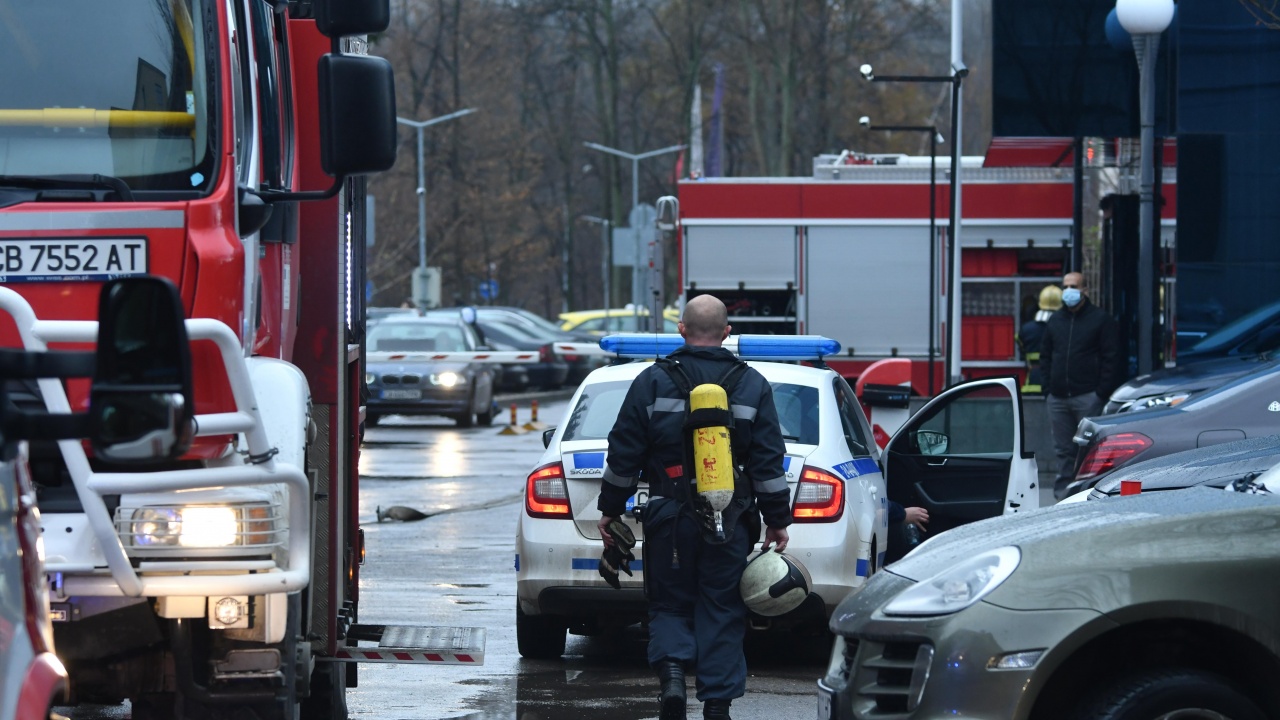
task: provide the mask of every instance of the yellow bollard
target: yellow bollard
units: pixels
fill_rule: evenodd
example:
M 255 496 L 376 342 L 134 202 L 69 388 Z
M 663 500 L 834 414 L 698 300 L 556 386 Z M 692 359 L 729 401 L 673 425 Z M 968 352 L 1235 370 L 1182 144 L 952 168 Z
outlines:
M 502 429 L 498 434 L 501 435 L 519 435 L 524 434 L 530 430 L 517 424 L 517 405 L 513 402 L 510 406 L 510 424 Z
M 528 431 L 538 431 L 546 429 L 547 425 L 538 421 L 538 402 L 536 399 L 531 401 L 531 421 L 521 426 Z

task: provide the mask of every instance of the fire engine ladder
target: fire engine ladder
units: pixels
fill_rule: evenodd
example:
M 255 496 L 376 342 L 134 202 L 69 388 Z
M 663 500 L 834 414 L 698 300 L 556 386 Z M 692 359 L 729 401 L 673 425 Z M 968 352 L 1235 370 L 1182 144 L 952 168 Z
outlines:
M 426 627 L 352 624 L 346 633 L 347 642 L 356 644 L 340 647 L 333 657 L 323 659 L 335 662 L 418 664 L 454 664 L 476 666 L 483 665 L 486 639 L 486 629 L 475 627 Z

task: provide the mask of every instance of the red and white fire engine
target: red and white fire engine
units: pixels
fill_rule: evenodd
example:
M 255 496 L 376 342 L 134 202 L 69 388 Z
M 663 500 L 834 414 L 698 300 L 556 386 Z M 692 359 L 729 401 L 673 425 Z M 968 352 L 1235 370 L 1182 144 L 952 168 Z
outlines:
M 848 152 L 815 158 L 812 178 L 720 178 L 682 181 L 679 185 L 680 220 L 679 281 L 685 298 L 711 292 L 726 301 L 735 333 L 820 334 L 841 341 L 845 356 L 827 363 L 858 386 L 859 396 L 868 401 L 865 385 L 898 386 L 925 398 L 943 388 L 948 289 L 947 234 L 949 181 L 947 158 L 939 158 L 933 190 L 935 215 L 930 221 L 930 158 L 899 155 L 864 155 Z M 999 142 L 987 156 L 962 158 L 961 247 L 961 373 L 967 378 L 1025 373 L 1025 363 L 1014 340 L 1020 324 L 1033 313 L 1041 287 L 1059 282 L 1070 262 L 1074 189 L 1069 141 Z M 1165 244 L 1172 243 L 1174 185 L 1166 179 Z M 1119 187 L 1125 178 L 1110 163 L 1111 182 Z M 897 421 L 882 429 L 891 433 Z
M 479 663 L 483 656 L 484 632 L 465 628 L 401 628 L 358 625 L 358 579 L 365 548 L 358 524 L 358 455 L 362 421 L 365 174 L 389 168 L 395 155 L 394 81 L 387 62 L 367 55 L 364 36 L 388 26 L 387 0 L 130 0 L 110 3 L 76 0 L 68 3 L 19 3 L 5 14 L 6 30 L 16 39 L 0 49 L 9 82 L 0 104 L 0 275 L 4 345 L 32 350 L 82 348 L 93 343 L 99 287 L 108 279 L 144 274 L 162 275 L 177 286 L 192 345 L 195 440 L 183 457 L 139 470 L 111 462 L 74 439 L 30 444 L 30 465 L 43 525 L 56 651 L 69 671 L 71 701 L 133 701 L 133 718 L 284 717 L 345 718 L 345 688 L 355 682 L 355 665 L 343 660 Z M 10 391 L 10 397 L 60 414 L 88 407 L 88 381 L 46 379 Z

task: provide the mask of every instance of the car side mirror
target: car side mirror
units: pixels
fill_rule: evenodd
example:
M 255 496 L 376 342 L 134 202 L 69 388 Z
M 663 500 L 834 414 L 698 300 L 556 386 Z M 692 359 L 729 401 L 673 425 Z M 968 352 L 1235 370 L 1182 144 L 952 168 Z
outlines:
M 179 458 L 191 446 L 194 416 L 190 349 L 181 302 L 177 289 L 167 279 L 151 276 L 113 280 L 103 284 L 99 305 L 99 331 L 89 409 L 90 438 L 96 457 L 117 462 L 158 461 Z
M 921 455 L 942 455 L 946 454 L 949 444 L 949 436 L 942 432 L 927 430 L 921 430 L 916 433 L 916 443 Z
M 554 436 L 556 429 L 554 426 L 543 431 L 542 438 L 544 449 L 548 448 Z
M 318 65 L 321 144 L 321 166 L 326 173 L 335 177 L 369 174 L 390 169 L 396 160 L 396 130 L 394 80 L 391 65 L 380 57 L 328 54 L 320 58 Z

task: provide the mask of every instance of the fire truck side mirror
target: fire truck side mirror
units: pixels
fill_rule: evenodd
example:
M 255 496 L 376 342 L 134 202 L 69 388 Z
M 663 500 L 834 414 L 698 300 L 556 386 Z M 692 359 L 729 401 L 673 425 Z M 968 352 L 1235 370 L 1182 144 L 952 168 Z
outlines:
M 394 165 L 396 154 L 396 130 L 394 80 L 391 65 L 380 57 L 328 54 L 319 60 L 319 88 L 321 144 L 321 164 L 325 172 L 335 177 L 367 174 L 387 170 Z
M 109 281 L 102 288 L 99 307 L 99 331 L 89 413 L 90 439 L 96 456 L 103 460 L 122 462 L 157 461 L 178 458 L 190 447 L 193 431 L 193 399 L 190 349 L 180 297 L 172 282 L 156 276 L 141 276 Z
M 388 28 L 390 21 L 389 0 L 314 0 L 314 13 L 318 30 L 327 37 L 334 38 L 356 35 L 365 35 L 384 31 Z

